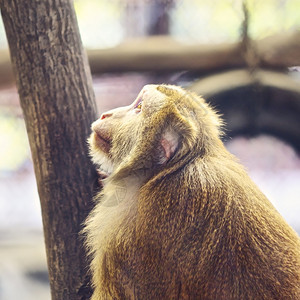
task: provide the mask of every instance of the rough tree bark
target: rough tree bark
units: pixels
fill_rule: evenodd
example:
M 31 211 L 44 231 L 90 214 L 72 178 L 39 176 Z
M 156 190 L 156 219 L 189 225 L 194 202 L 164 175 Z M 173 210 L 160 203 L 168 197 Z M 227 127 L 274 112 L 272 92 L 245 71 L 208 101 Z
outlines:
M 89 67 L 81 42 L 75 14 L 71 0 L 0 0 L 0 6 L 8 40 L 12 62 L 16 78 L 18 90 L 28 133 L 41 203 L 52 299 L 56 300 L 77 299 L 87 299 L 89 295 L 88 281 L 85 255 L 78 234 L 82 223 L 90 208 L 95 174 L 87 154 L 86 139 L 89 133 L 91 123 L 96 117 L 96 109 Z

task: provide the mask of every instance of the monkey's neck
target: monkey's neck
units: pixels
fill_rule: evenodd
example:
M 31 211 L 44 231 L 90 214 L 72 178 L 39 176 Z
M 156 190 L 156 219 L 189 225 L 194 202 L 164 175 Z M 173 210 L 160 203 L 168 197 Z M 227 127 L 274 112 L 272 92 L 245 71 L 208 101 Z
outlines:
M 120 176 L 120 174 L 114 174 L 114 173 L 103 180 L 104 186 L 101 195 L 101 201 L 102 205 L 109 206 L 109 207 L 121 204 L 122 203 L 128 203 L 132 202 L 132 199 L 136 199 L 138 197 L 138 193 L 140 188 L 148 179 L 150 175 L 150 172 L 144 170 L 140 170 L 127 174 L 127 176 Z

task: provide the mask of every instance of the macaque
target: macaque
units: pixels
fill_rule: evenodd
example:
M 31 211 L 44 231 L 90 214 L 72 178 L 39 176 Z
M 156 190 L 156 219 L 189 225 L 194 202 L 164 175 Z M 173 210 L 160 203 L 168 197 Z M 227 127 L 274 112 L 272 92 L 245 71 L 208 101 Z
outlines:
M 167 299 L 234 300 L 295 300 L 300 299 L 300 240 L 297 234 L 286 222 L 252 181 L 234 156 L 226 150 L 220 138 L 222 131 L 222 122 L 217 114 L 202 98 L 179 87 L 168 85 L 146 85 L 132 104 L 106 112 L 92 124 L 92 133 L 89 139 L 92 159 L 102 174 L 103 188 L 96 197 L 96 203 L 85 224 L 86 245 L 91 256 L 91 269 L 94 292 L 91 300 L 122 299 L 158 300 Z

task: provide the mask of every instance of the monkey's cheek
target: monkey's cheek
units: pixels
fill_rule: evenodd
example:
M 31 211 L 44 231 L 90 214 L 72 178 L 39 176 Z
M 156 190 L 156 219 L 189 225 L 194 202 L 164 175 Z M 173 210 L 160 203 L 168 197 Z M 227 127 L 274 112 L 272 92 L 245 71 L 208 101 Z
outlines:
M 93 142 L 93 146 L 96 150 L 100 150 L 106 154 L 108 157 L 111 147 L 111 143 L 107 141 L 97 134 L 95 133 L 93 133 L 93 137 L 92 138 Z

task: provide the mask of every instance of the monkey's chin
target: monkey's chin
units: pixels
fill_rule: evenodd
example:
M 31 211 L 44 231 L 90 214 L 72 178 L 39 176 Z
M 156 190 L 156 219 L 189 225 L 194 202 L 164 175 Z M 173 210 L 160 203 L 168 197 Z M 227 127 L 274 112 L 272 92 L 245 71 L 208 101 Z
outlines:
M 94 134 L 92 134 L 89 139 L 88 141 L 90 146 L 90 154 L 92 158 L 93 163 L 97 166 L 98 171 L 101 175 L 101 177 L 106 178 L 113 172 L 113 164 L 106 151 L 101 147 L 99 147 L 99 141 L 96 139 Z
M 91 149 L 91 152 L 93 163 L 98 166 L 97 167 L 98 171 L 101 175 L 101 177 L 108 177 L 113 171 L 113 164 L 106 154 L 101 151 L 93 149 Z

